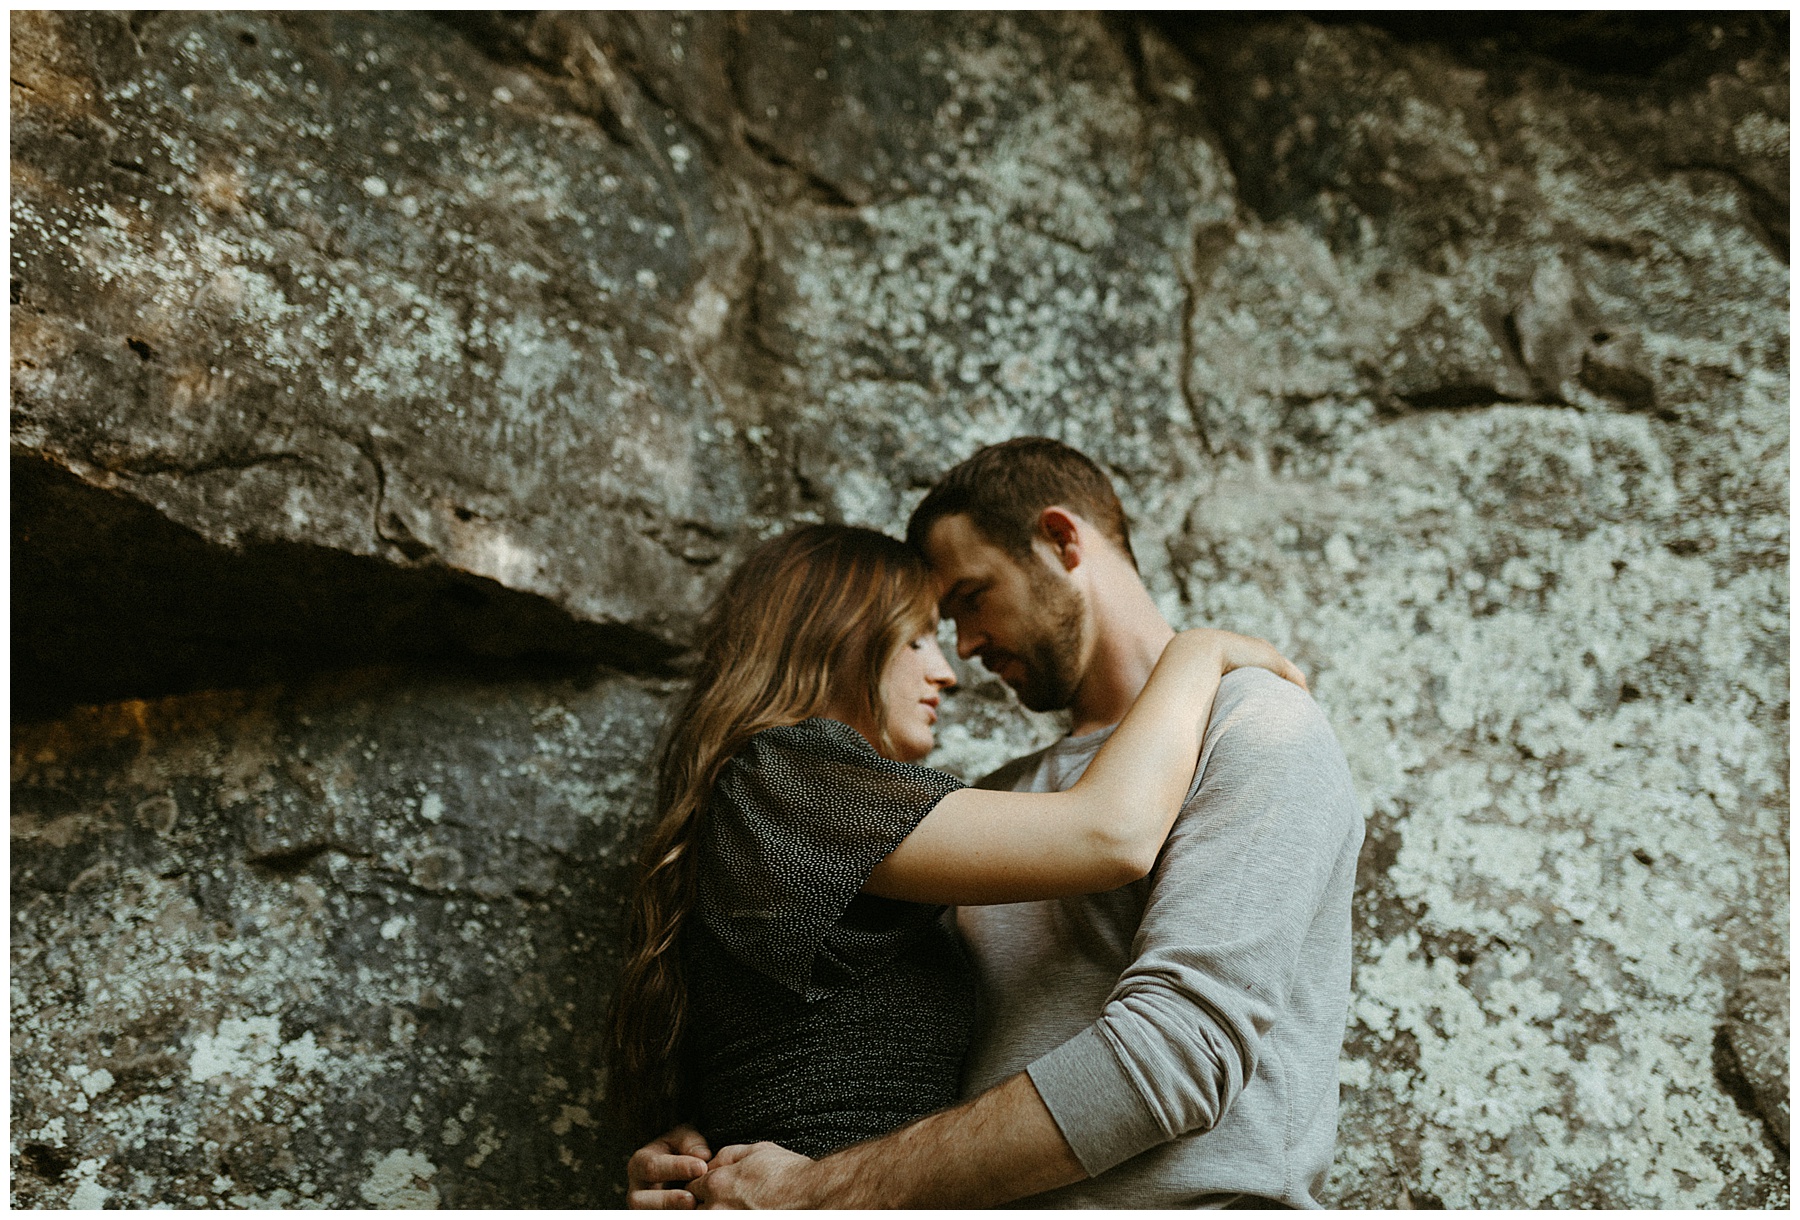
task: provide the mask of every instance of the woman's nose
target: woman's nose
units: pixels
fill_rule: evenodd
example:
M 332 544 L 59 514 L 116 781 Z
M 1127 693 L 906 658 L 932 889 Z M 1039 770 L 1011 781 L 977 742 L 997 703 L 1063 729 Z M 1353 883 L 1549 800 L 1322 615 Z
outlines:
M 944 690 L 956 685 L 956 676 L 940 648 L 933 646 L 926 673 L 926 680 L 931 684 Z

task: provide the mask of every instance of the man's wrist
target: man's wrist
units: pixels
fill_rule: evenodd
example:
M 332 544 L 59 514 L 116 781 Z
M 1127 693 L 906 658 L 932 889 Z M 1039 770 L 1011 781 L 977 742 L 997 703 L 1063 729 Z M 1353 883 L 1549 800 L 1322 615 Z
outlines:
M 800 1196 L 805 1200 L 797 1206 L 812 1209 L 835 1208 L 862 1208 L 883 1206 L 883 1202 L 875 1198 L 870 1175 L 857 1173 L 858 1154 L 854 1147 L 830 1155 L 806 1166 L 802 1181 L 798 1184 Z

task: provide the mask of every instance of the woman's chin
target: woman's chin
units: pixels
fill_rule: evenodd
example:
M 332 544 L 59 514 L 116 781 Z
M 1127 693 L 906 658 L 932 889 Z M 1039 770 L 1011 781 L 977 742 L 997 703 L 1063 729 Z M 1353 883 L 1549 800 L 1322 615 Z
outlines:
M 917 763 L 929 755 L 935 746 L 934 736 L 929 729 L 922 733 L 910 736 L 905 740 L 895 740 L 895 760 L 908 763 Z

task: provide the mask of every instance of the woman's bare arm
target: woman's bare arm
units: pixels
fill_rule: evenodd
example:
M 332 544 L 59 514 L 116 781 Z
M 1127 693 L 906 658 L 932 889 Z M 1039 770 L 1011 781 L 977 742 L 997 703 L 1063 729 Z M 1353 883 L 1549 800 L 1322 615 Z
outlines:
M 1264 667 L 1304 687 L 1299 671 L 1266 642 L 1222 631 L 1198 630 L 1178 633 L 1164 651 L 1140 695 L 1075 786 L 1061 793 L 1022 793 L 961 789 L 945 797 L 869 876 L 864 892 L 919 902 L 982 904 L 1038 900 L 1113 889 L 1148 874 L 1188 791 L 1222 674 L 1243 666 Z

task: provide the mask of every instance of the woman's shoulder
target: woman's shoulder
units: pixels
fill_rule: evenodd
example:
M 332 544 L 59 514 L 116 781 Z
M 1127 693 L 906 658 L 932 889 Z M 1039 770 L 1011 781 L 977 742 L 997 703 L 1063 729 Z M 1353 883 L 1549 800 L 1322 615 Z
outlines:
M 861 733 L 843 722 L 825 716 L 814 716 L 793 724 L 782 725 L 763 730 L 751 737 L 740 753 L 785 752 L 881 761 L 879 754 Z
M 765 729 L 752 736 L 725 762 L 718 775 L 718 783 L 727 789 L 750 782 L 787 775 L 802 777 L 819 773 L 876 767 L 884 761 L 862 735 L 845 723 L 824 717 L 814 717 L 795 723 Z
M 829 717 L 813 717 L 796 723 L 763 730 L 746 742 L 720 771 L 714 790 L 715 813 L 734 812 L 741 819 L 760 821 L 771 816 L 788 828 L 809 825 L 832 828 L 846 822 L 863 824 L 871 812 L 907 817 L 909 826 L 923 814 L 915 811 L 964 786 L 961 780 L 945 772 L 884 758 L 855 728 Z
M 859 790 L 868 784 L 882 790 L 899 781 L 904 792 L 919 788 L 935 791 L 938 796 L 965 785 L 958 777 L 936 769 L 884 757 L 858 730 L 843 722 L 825 716 L 815 716 L 793 724 L 774 727 L 757 733 L 730 759 L 721 773 L 721 780 L 789 774 L 813 778 L 827 778 Z
M 849 724 L 818 717 L 756 733 L 729 761 L 714 786 L 700 833 L 697 900 L 702 920 L 737 959 L 804 996 L 819 996 L 872 961 L 883 960 L 936 908 L 921 904 L 895 904 L 878 919 L 865 910 L 851 926 L 841 926 L 873 868 L 927 815 L 938 800 L 963 784 L 946 773 L 885 759 Z

